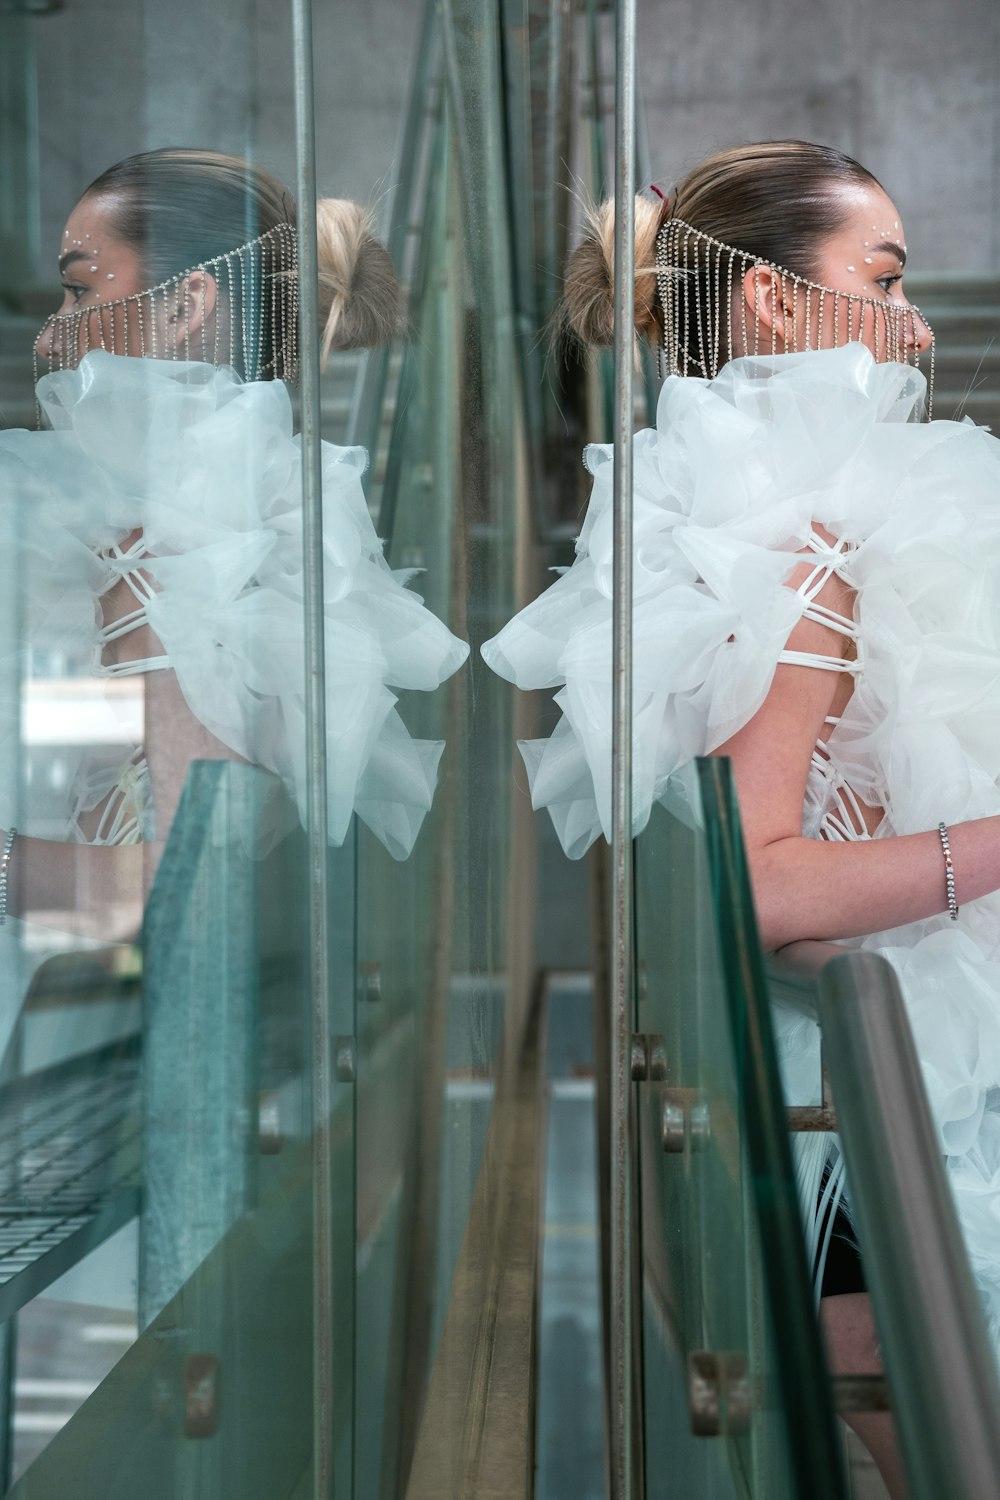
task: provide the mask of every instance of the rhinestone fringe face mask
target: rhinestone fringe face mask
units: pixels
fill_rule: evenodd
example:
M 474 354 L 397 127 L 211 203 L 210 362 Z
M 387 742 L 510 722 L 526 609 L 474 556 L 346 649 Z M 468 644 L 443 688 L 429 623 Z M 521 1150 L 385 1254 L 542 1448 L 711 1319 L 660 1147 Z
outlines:
M 34 359 L 36 385 L 41 364 L 47 365 L 47 372 L 75 368 L 87 353 L 98 348 L 119 355 L 195 361 L 230 366 L 246 381 L 269 379 L 295 381 L 298 369 L 298 283 L 296 237 L 293 225 L 282 222 L 252 241 L 201 263 L 147 290 L 48 317 L 36 341 Z M 205 279 L 195 288 L 190 281 L 197 271 L 211 275 L 216 287 L 214 318 L 207 308 Z
M 772 308 L 784 310 L 783 352 L 828 349 L 863 340 L 879 362 L 897 361 L 919 366 L 918 336 L 924 328 L 931 336 L 927 415 L 930 419 L 934 377 L 934 336 L 917 308 L 825 287 L 709 236 L 679 218 L 667 218 L 656 237 L 655 273 L 663 317 L 663 345 L 661 358 L 667 374 L 712 377 L 733 357 L 778 353 L 777 318 L 768 330 L 761 322 L 761 284 L 769 274 Z M 765 275 L 756 277 L 752 316 L 742 287 L 746 271 L 759 268 Z

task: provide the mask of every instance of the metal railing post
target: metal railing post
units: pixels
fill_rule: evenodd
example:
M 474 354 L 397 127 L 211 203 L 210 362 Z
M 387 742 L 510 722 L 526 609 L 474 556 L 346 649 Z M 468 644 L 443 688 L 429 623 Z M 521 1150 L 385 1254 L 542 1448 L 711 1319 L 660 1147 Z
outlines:
M 612 828 L 611 1105 L 611 1314 L 610 1411 L 611 1493 L 614 1500 L 632 1500 L 635 1482 L 633 1445 L 634 1395 L 632 1378 L 633 1250 L 630 1131 L 631 1081 L 629 1064 L 632 1023 L 633 914 L 632 865 L 632 450 L 634 331 L 635 51 L 636 0 L 616 0 L 615 187 L 615 261 L 614 268 L 615 346 L 613 653 Z
M 307 738 L 306 745 L 309 864 L 309 958 L 312 1035 L 313 1312 L 313 1500 L 333 1500 L 333 1391 L 332 1306 L 333 1278 L 330 1131 L 331 1118 L 330 993 L 327 869 L 328 862 L 323 564 L 322 473 L 320 411 L 320 354 L 318 332 L 318 273 L 312 23 L 311 0 L 292 0 L 298 223 L 301 418 Z

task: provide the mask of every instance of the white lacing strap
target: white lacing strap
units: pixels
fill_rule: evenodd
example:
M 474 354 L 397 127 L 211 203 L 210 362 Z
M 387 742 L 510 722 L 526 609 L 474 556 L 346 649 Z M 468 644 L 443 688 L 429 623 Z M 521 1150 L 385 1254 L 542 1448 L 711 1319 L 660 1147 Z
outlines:
M 849 660 L 839 657 L 801 651 L 785 650 L 779 654 L 779 663 L 806 666 L 818 669 L 857 675 L 862 671 L 862 664 L 856 660 Z
M 114 571 L 124 578 L 139 607 L 99 630 L 101 674 L 111 676 L 135 675 L 149 671 L 169 668 L 170 662 L 166 655 L 104 664 L 103 657 L 105 647 L 140 628 L 148 623 L 148 604 L 155 592 L 143 574 L 140 564 L 149 556 L 141 536 L 125 551 L 117 543 L 103 550 L 102 554 Z
M 149 797 L 149 777 L 147 764 L 140 750 L 126 768 L 109 797 L 102 812 L 96 833 L 90 843 L 107 845 L 129 845 L 141 842 L 143 837 L 142 810 Z
M 821 836 L 832 841 L 851 842 L 869 838 L 864 806 L 853 789 L 831 762 L 826 745 L 818 740 L 811 757 L 811 764 L 831 789 L 836 805 L 822 817 L 819 827 Z M 828 718 L 827 722 L 839 722 Z
M 78 784 L 75 807 L 72 820 L 80 840 L 92 845 L 117 846 L 143 843 L 148 810 L 151 800 L 148 766 L 141 748 L 137 748 L 121 768 L 114 784 L 109 791 L 105 791 L 106 782 L 99 766 L 91 767 Z M 98 805 L 101 809 L 96 829 L 85 833 L 80 823 Z
M 816 602 L 816 597 L 830 577 L 839 571 L 849 550 L 849 544 L 842 542 L 832 545 L 812 530 L 806 547 L 820 558 L 795 592 L 807 602 L 801 617 L 820 624 L 854 643 L 856 656 L 852 659 L 820 653 L 784 650 L 779 655 L 779 662 L 856 675 L 863 670 L 858 629 L 854 620 Z

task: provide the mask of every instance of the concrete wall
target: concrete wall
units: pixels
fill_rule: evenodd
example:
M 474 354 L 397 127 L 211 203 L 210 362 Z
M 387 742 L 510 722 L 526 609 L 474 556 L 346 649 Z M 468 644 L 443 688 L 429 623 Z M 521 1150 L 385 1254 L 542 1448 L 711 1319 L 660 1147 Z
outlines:
M 856 155 L 881 177 L 904 216 L 914 269 L 1000 271 L 1000 2 L 993 0 L 639 0 L 641 86 L 655 176 L 668 183 L 713 149 L 740 141 L 792 135 L 832 142 Z M 82 187 L 104 166 L 135 150 L 166 143 L 209 144 L 240 152 L 250 149 L 288 180 L 294 172 L 289 6 L 262 0 L 66 0 L 63 9 L 33 20 L 38 70 L 43 270 L 48 281 L 64 218 Z M 421 10 L 419 0 L 314 0 L 320 184 L 323 191 L 366 198 L 390 183 Z
M 51 282 L 64 219 L 82 190 L 102 169 L 132 152 L 166 144 L 201 145 L 254 156 L 294 187 L 294 124 L 289 5 L 260 0 L 65 0 L 64 9 L 35 17 L 32 26 L 38 79 L 38 122 L 42 220 L 40 280 Z M 315 0 L 315 49 L 319 187 L 322 193 L 370 199 L 392 182 L 402 112 L 407 96 L 421 6 L 408 0 Z
M 902 211 L 913 270 L 1000 271 L 1000 4 L 995 0 L 698 0 L 638 0 L 640 76 L 654 172 L 658 181 L 670 182 L 715 149 L 743 142 L 794 136 L 833 144 L 857 157 L 879 177 Z

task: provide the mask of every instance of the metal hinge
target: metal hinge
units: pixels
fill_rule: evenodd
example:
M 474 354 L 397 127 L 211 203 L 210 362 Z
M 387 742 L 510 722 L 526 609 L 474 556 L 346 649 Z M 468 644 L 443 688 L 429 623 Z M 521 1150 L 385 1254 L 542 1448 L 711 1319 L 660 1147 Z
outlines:
M 752 1394 L 746 1356 L 738 1352 L 721 1352 L 698 1350 L 688 1356 L 688 1400 L 691 1429 L 694 1436 L 705 1437 L 744 1434 L 749 1430 L 752 1412 Z
M 668 1154 L 677 1154 L 704 1149 L 708 1142 L 711 1134 L 708 1104 L 699 1090 L 679 1088 L 662 1089 L 660 1096 L 660 1124 L 662 1149 Z
M 634 1033 L 631 1039 L 630 1066 L 630 1075 L 633 1082 L 661 1081 L 667 1077 L 667 1061 L 663 1038 L 660 1034 Z

